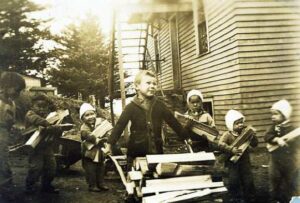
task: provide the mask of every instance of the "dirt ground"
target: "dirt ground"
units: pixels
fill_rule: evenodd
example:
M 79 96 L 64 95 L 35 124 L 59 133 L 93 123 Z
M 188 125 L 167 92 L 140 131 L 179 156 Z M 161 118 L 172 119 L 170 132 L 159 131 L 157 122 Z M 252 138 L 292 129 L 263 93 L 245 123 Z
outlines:
M 53 203 L 51 202 L 60 203 L 93 203 L 97 202 L 110 203 L 119 203 L 124 202 L 125 190 L 118 175 L 111 171 L 106 174 L 106 183 L 110 188 L 109 192 L 95 193 L 87 192 L 87 185 L 85 181 L 84 174 L 80 161 L 73 165 L 68 169 L 58 172 L 57 176 L 54 181 L 55 186 L 60 189 L 60 194 L 51 194 L 39 193 L 32 195 L 24 195 L 24 184 L 27 171 L 27 157 L 23 155 L 15 155 L 11 157 L 11 164 L 14 175 L 15 193 L 18 198 L 17 202 L 24 203 Z M 258 202 L 267 202 L 268 193 L 267 184 L 268 182 L 267 173 L 268 153 L 263 149 L 259 149 L 251 154 L 252 165 L 255 184 L 257 191 Z M 5 201 L 0 199 L 1 203 Z

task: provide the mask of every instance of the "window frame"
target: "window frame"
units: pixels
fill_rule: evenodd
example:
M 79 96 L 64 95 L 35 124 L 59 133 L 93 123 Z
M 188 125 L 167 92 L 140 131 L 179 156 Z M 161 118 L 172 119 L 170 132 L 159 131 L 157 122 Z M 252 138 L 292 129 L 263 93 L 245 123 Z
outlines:
M 194 29 L 195 33 L 196 49 L 196 54 L 197 56 L 201 56 L 206 54 L 210 52 L 209 36 L 207 18 L 207 13 L 205 12 L 204 1 L 205 0 L 192 0 L 193 14 Z M 204 22 L 205 22 L 206 36 L 207 49 L 205 52 L 201 52 L 201 43 L 200 38 L 201 38 L 199 25 Z M 200 11 L 204 12 L 204 16 L 203 14 L 204 20 L 201 20 L 199 17 L 199 8 L 200 10 Z M 202 1 L 202 3 L 199 2 Z

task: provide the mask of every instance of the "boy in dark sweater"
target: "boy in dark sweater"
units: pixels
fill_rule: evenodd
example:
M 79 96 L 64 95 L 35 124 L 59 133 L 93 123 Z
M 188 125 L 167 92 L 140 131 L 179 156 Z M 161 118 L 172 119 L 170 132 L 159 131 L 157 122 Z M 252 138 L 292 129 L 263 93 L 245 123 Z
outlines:
M 230 202 L 239 202 L 240 198 L 244 198 L 246 202 L 255 202 L 255 192 L 252 174 L 249 153 L 247 149 L 236 163 L 230 161 L 230 157 L 234 155 L 239 155 L 242 153 L 241 149 L 232 146 L 232 143 L 241 135 L 243 131 L 246 127 L 244 124 L 245 118 L 241 113 L 235 110 L 229 110 L 225 116 L 225 120 L 228 131 L 224 132 L 219 141 L 219 146 L 220 150 L 226 154 L 225 167 L 228 167 L 228 186 L 230 198 Z M 256 136 L 253 136 L 250 145 L 252 147 L 256 147 L 258 143 Z
M 131 121 L 130 132 L 130 138 L 129 136 L 127 155 L 128 169 L 131 169 L 134 158 L 144 156 L 148 154 L 163 154 L 163 142 L 161 133 L 163 120 L 183 139 L 185 139 L 186 134 L 180 123 L 176 119 L 172 113 L 168 110 L 164 103 L 156 98 L 155 95 L 157 88 L 157 82 L 154 73 L 146 70 L 142 70 L 137 74 L 134 82 L 137 94 L 133 101 L 127 105 L 121 115 L 108 140 L 108 149 L 117 142 L 129 121 Z
M 291 142 L 287 143 L 281 138 L 283 136 L 295 129 L 290 122 L 290 117 L 292 112 L 292 108 L 287 100 L 281 100 L 273 104 L 271 111 L 272 116 L 271 117 L 273 124 L 270 128 L 266 133 L 264 138 L 267 143 L 272 145 L 276 144 L 280 146 L 278 149 L 272 152 L 271 152 L 269 172 L 270 180 L 270 202 L 282 202 L 284 203 L 289 202 L 292 196 L 300 196 L 299 192 L 296 187 L 299 186 L 299 178 L 297 179 L 298 174 L 300 169 L 299 162 L 299 154 L 298 156 L 300 145 L 300 136 Z
M 21 91 L 25 89 L 25 82 L 21 75 L 13 72 L 3 72 L 0 77 L 0 193 L 3 198 L 9 200 L 13 200 L 13 195 L 11 194 L 13 185 L 12 182 L 12 174 L 11 169 L 9 163 L 8 147 L 9 141 L 9 135 L 13 126 L 15 122 L 16 108 L 14 101 L 19 96 Z
M 42 192 L 53 193 L 59 193 L 59 190 L 55 188 L 51 184 L 55 176 L 56 170 L 56 162 L 53 150 L 53 144 L 55 140 L 56 136 L 60 136 L 62 132 L 59 126 L 52 125 L 46 120 L 46 116 L 52 111 L 54 107 L 53 103 L 45 94 L 40 94 L 35 96 L 31 99 L 33 104 L 31 110 L 28 111 L 25 117 L 25 127 L 42 127 L 44 128 L 41 132 L 40 136 L 43 136 L 44 139 L 39 143 L 29 156 L 29 167 L 28 174 L 26 178 L 26 188 L 25 192 L 28 194 L 34 193 L 36 190 L 35 185 L 38 181 L 41 176 L 41 180 Z

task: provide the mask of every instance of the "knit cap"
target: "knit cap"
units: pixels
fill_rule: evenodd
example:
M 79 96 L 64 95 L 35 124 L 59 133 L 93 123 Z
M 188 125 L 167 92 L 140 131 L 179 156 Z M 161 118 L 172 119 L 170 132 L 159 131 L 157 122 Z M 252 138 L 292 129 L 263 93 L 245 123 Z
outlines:
M 234 122 L 242 118 L 243 118 L 243 121 L 245 121 L 245 117 L 238 111 L 234 110 L 229 110 L 226 115 L 225 118 L 225 122 L 227 127 L 229 131 L 233 131 L 233 126 Z
M 203 100 L 203 96 L 201 92 L 201 91 L 193 89 L 194 90 L 189 91 L 187 95 L 187 103 L 189 103 L 189 100 L 191 96 L 199 96 L 202 102 Z
M 91 104 L 87 103 L 83 103 L 80 108 L 79 115 L 81 120 L 82 118 L 82 117 L 85 113 L 86 112 L 90 110 L 92 111 L 96 111 L 96 110 Z
M 286 120 L 287 118 L 287 121 L 290 117 L 292 112 L 292 108 L 290 104 L 287 100 L 283 99 L 284 100 L 281 100 L 273 104 L 271 108 L 272 110 L 276 110 L 282 113 Z

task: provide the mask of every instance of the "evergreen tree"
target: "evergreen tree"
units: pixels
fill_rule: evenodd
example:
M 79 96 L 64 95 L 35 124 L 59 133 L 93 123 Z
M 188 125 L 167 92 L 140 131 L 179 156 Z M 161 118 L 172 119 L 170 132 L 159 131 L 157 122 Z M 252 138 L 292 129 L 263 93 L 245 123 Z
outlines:
M 51 40 L 52 38 L 48 29 L 44 25 L 45 21 L 38 20 L 30 17 L 33 12 L 37 12 L 43 9 L 29 0 L 1 0 L 0 3 L 0 70 L 12 70 L 21 73 L 26 73 L 27 70 L 35 70 L 41 73 L 45 67 L 46 68 L 50 57 L 51 59 L 51 52 L 45 50 L 42 45 L 41 40 Z
M 60 62 L 57 69 L 52 69 L 49 71 L 50 79 L 49 78 L 50 83 L 57 87 L 59 92 L 65 96 L 77 98 L 79 93 L 83 96 L 83 99 L 87 99 L 89 95 L 95 95 L 97 100 L 100 100 L 100 104 L 104 106 L 104 98 L 107 94 L 108 88 L 107 82 L 108 72 L 108 47 L 105 43 L 105 39 L 102 33 L 98 22 L 95 16 L 88 15 L 79 25 L 70 25 L 64 33 L 60 43 L 64 47 L 56 52 Z

